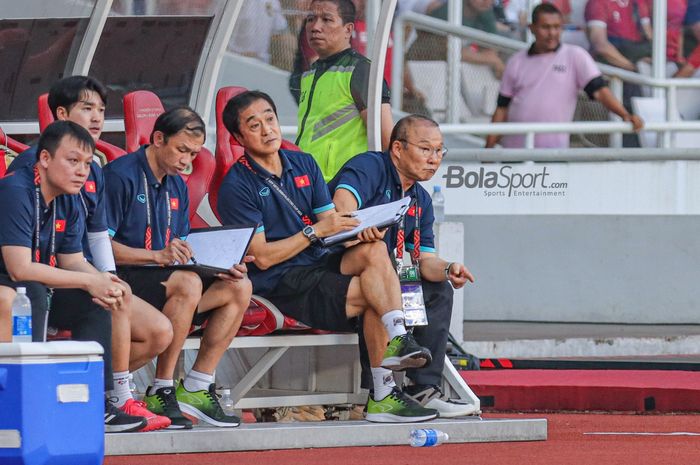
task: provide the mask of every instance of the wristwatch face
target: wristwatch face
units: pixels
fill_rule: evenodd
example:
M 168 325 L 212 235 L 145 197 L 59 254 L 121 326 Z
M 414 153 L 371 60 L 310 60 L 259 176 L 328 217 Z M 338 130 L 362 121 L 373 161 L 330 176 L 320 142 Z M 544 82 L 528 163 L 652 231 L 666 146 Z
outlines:
M 315 242 L 317 239 L 314 228 L 311 226 L 306 226 L 302 231 L 305 236 L 312 242 Z

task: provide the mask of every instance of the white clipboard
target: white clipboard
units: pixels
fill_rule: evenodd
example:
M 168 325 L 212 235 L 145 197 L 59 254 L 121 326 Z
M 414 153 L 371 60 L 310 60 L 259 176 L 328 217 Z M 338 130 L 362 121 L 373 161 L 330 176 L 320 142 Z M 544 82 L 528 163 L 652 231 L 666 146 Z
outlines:
M 356 211 L 351 214 L 360 221 L 360 225 L 349 231 L 344 231 L 328 237 L 321 238 L 319 242 L 326 247 L 331 246 L 349 240 L 354 240 L 361 231 L 370 227 L 376 227 L 380 229 L 386 228 L 398 223 L 408 210 L 412 202 L 412 197 L 406 197 L 390 203 L 367 208 Z

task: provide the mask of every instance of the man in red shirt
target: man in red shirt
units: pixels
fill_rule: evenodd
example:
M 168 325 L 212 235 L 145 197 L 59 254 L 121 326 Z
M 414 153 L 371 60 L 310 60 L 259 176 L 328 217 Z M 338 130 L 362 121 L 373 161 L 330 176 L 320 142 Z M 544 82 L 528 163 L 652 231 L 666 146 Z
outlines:
M 589 0 L 585 8 L 585 18 L 593 55 L 615 66 L 632 71 L 636 71 L 636 62 L 642 59 L 651 57 L 651 25 L 649 11 L 645 0 Z M 640 17 L 638 25 L 635 17 Z

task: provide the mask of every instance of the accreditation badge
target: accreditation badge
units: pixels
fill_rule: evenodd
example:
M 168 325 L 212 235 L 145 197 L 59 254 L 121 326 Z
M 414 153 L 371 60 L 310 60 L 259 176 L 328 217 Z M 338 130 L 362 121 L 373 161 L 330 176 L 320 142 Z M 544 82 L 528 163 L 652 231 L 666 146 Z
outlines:
M 428 325 L 427 315 L 425 307 L 419 269 L 418 266 L 412 265 L 410 266 L 402 266 L 398 271 L 402 295 L 402 301 L 405 323 L 406 327 L 424 326 Z

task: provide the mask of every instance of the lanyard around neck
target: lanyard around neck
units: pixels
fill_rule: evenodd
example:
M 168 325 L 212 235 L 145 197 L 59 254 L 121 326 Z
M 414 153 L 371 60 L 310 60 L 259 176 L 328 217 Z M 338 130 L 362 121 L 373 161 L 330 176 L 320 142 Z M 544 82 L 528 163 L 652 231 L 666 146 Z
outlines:
M 150 198 L 149 186 L 146 173 L 142 170 L 143 183 L 147 216 L 147 225 L 145 233 L 145 249 L 152 250 L 152 226 L 153 222 Z M 167 208 L 167 223 L 165 235 L 165 241 L 164 246 L 166 247 L 169 245 L 171 233 L 172 213 L 172 207 L 170 199 L 170 195 L 167 186 L 162 186 L 165 188 L 165 192 Z
M 35 200 L 35 224 L 36 222 L 34 237 L 34 261 L 40 264 L 41 260 L 40 242 L 41 224 L 41 193 L 40 184 L 41 178 L 38 170 L 38 166 L 34 165 L 34 172 Z M 51 231 L 49 249 L 49 261 L 48 265 L 55 268 L 57 263 L 56 258 L 56 198 L 52 202 L 52 208 Z
M 265 177 L 260 174 L 251 166 L 250 162 L 247 158 L 247 154 L 238 159 L 240 163 L 247 168 L 254 174 L 261 178 L 265 183 L 282 197 L 301 219 L 304 224 L 308 226 L 313 225 L 313 223 L 309 216 L 304 214 L 283 188 L 269 176 Z
M 417 197 L 414 197 L 412 208 L 415 213 L 415 220 L 413 237 L 414 249 L 411 257 L 413 264 L 417 263 L 420 258 L 420 223 L 421 211 Z M 402 261 L 405 247 L 405 228 L 406 221 L 404 216 L 400 221 L 397 233 L 397 242 L 396 257 L 398 261 Z M 402 197 L 405 196 L 402 191 Z

